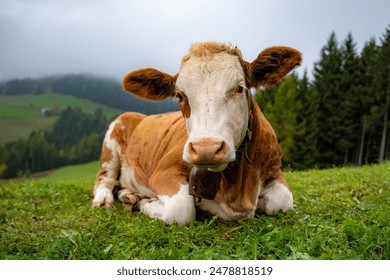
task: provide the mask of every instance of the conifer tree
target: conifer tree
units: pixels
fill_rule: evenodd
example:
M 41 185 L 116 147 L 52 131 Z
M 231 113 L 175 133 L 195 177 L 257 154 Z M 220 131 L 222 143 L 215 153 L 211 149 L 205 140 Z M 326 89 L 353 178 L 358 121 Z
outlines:
M 303 79 L 297 81 L 297 100 L 301 105 L 301 110 L 298 112 L 296 121 L 297 121 L 294 137 L 294 145 L 292 149 L 292 167 L 295 169 L 309 169 L 315 167 L 316 165 L 318 155 L 317 144 L 318 132 L 319 134 L 318 125 L 318 97 L 317 92 L 313 90 L 308 78 L 306 70 L 302 78 Z
M 339 120 L 339 129 L 342 136 L 338 143 L 339 148 L 343 151 L 344 158 L 343 163 L 345 165 L 353 160 L 358 146 L 356 140 L 359 135 L 359 131 L 358 127 L 360 122 L 360 116 L 362 109 L 360 106 L 361 93 L 359 59 L 356 49 L 356 44 L 354 41 L 351 32 L 347 36 L 340 49 L 342 57 L 341 74 L 340 86 L 341 102 L 339 105 L 339 112 L 338 116 Z
M 380 90 L 378 93 L 379 105 L 378 103 L 379 110 L 382 114 L 380 122 L 382 127 L 380 141 L 380 149 L 378 158 L 378 162 L 381 163 L 385 157 L 390 156 L 389 145 L 389 138 L 388 134 L 390 117 L 389 118 L 390 108 L 390 24 L 381 39 L 381 46 L 379 52 L 379 58 L 380 64 L 378 64 L 379 69 L 380 73 L 379 78 Z M 387 149 L 385 148 L 387 143 Z
M 318 158 L 318 163 L 320 167 L 328 167 L 342 163 L 345 150 L 339 143 L 343 136 L 343 131 L 340 127 L 340 105 L 343 101 L 343 97 L 340 89 L 341 85 L 342 56 L 339 49 L 335 33 L 332 33 L 326 44 L 321 51 L 321 59 L 315 64 L 314 71 L 314 81 L 313 88 L 318 96 L 319 100 L 318 107 L 318 127 L 319 131 L 317 148 L 319 153 Z
M 375 106 L 377 93 L 379 89 L 378 78 L 378 47 L 374 38 L 372 38 L 364 45 L 359 62 L 361 71 L 359 76 L 360 80 L 360 118 L 361 116 L 358 140 L 357 166 L 369 162 L 369 159 L 371 147 L 370 143 L 375 130 L 376 118 L 371 116 L 371 108 Z
M 274 98 L 273 102 L 268 102 L 264 109 L 264 113 L 267 118 L 273 127 L 277 136 L 279 143 L 282 147 L 283 155 L 282 160 L 285 165 L 290 165 L 292 162 L 292 150 L 294 146 L 294 137 L 296 129 L 296 121 L 298 113 L 301 109 L 301 103 L 296 99 L 297 89 L 296 83 L 297 83 L 295 75 L 291 75 L 285 79 L 282 83 L 277 86 L 274 94 Z

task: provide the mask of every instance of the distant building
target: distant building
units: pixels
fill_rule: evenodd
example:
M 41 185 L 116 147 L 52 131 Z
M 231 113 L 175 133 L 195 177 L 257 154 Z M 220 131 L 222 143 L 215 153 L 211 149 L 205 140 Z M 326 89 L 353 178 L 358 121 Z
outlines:
M 53 113 L 51 108 L 45 107 L 41 109 L 41 115 L 46 116 L 51 116 Z

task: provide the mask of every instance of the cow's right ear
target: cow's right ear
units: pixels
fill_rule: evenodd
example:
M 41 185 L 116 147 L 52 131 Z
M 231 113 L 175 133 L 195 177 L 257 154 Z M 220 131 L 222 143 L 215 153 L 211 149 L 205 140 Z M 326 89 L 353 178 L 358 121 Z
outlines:
M 152 100 L 157 101 L 165 99 L 169 97 L 174 97 L 176 92 L 176 86 L 175 86 L 177 75 L 174 76 L 164 73 L 152 68 L 145 68 L 131 72 L 124 77 L 122 81 L 122 86 L 124 90 L 129 92 L 143 99 Z

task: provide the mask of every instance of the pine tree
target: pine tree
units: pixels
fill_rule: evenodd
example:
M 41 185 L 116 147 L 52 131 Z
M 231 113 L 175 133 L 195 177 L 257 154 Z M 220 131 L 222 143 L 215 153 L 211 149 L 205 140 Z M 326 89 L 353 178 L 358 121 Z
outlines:
M 321 51 L 321 59 L 315 64 L 314 71 L 314 81 L 313 88 L 318 96 L 319 100 L 318 107 L 318 127 L 319 131 L 317 148 L 319 153 L 318 158 L 318 163 L 320 167 L 327 167 L 342 164 L 344 158 L 345 148 L 340 145 L 340 141 L 343 137 L 343 130 L 340 126 L 340 104 L 344 101 L 341 90 L 342 56 L 338 47 L 338 43 L 336 39 L 335 33 L 332 33 L 326 44 Z
M 344 157 L 343 164 L 345 165 L 355 159 L 358 145 L 356 140 L 359 135 L 359 129 L 358 127 L 361 120 L 360 116 L 362 109 L 360 106 L 361 93 L 359 59 L 356 49 L 356 44 L 354 41 L 351 33 L 350 32 L 342 45 L 340 50 L 342 57 L 340 88 L 341 99 L 342 101 L 339 105 L 339 128 L 342 134 L 342 136 L 338 143 L 338 145 L 343 152 Z
M 379 79 L 380 87 L 380 92 L 378 92 L 380 104 L 379 102 L 378 106 L 383 116 L 381 121 L 382 125 L 382 129 L 380 143 L 380 149 L 378 158 L 378 162 L 381 163 L 388 153 L 390 157 L 390 147 L 386 147 L 386 143 L 388 143 L 388 135 L 390 116 L 389 118 L 390 108 L 390 24 L 381 39 L 381 46 L 379 52 L 379 58 L 380 64 L 378 64 L 380 71 L 380 81 Z M 388 151 L 386 154 L 386 150 Z
M 371 108 L 375 105 L 377 93 L 379 89 L 378 78 L 378 47 L 374 38 L 373 38 L 365 44 L 362 51 L 359 62 L 360 66 L 360 92 L 361 90 L 360 99 L 360 108 L 361 117 L 359 134 L 358 139 L 358 145 L 357 164 L 361 165 L 369 162 L 371 147 L 370 143 L 376 126 L 376 117 L 373 117 L 371 113 Z
M 296 130 L 296 121 L 298 112 L 301 110 L 301 103 L 296 98 L 297 83 L 295 75 L 291 75 L 285 79 L 282 83 L 277 86 L 275 90 L 273 102 L 268 102 L 264 109 L 264 113 L 267 118 L 273 127 L 277 136 L 279 143 L 282 148 L 283 154 L 282 158 L 284 165 L 291 165 L 292 161 L 292 150 L 294 146 L 294 137 Z
M 295 169 L 307 169 L 315 167 L 316 165 L 318 155 L 317 144 L 317 140 L 319 132 L 318 127 L 318 97 L 317 92 L 313 90 L 311 85 L 307 76 L 307 72 L 305 71 L 302 79 L 297 81 L 297 100 L 301 105 L 301 110 L 298 112 L 296 121 L 297 121 L 294 138 L 294 146 L 292 149 L 292 167 Z

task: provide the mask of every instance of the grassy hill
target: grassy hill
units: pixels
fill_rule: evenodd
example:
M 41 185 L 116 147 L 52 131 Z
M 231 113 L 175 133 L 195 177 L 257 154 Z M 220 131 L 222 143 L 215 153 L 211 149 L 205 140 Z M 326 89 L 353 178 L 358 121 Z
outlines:
M 72 96 L 68 96 L 54 93 L 46 93 L 39 95 L 5 96 L 0 96 L 0 130 L 4 132 L 0 136 L 0 145 L 10 141 L 12 141 L 22 137 L 27 137 L 33 130 L 45 130 L 50 128 L 54 123 L 58 117 L 54 116 L 44 116 L 40 113 L 42 108 L 56 106 L 61 110 L 65 109 L 69 106 L 79 106 L 84 113 L 93 114 L 97 108 L 102 108 L 105 115 L 109 118 L 121 114 L 121 110 L 116 109 L 86 100 L 79 99 Z
M 199 214 L 196 221 L 187 227 L 180 227 L 175 224 L 167 225 L 158 220 L 149 218 L 138 212 L 131 213 L 118 201 L 113 209 L 91 209 L 92 187 L 98 164 L 95 162 L 90 164 L 65 168 L 52 173 L 49 177 L 42 179 L 0 183 L 0 259 L 367 259 L 390 259 L 390 161 L 380 165 L 366 166 L 358 168 L 351 167 L 286 173 L 286 177 L 294 193 L 295 202 L 294 210 L 286 214 L 279 213 L 275 216 L 269 217 L 259 213 L 252 220 L 236 222 L 224 222 L 213 216 L 206 214 Z
M 62 183 L 74 183 L 87 182 L 89 183 L 94 182 L 99 166 L 99 161 L 96 161 L 85 164 L 68 166 L 60 168 L 52 172 L 50 172 L 48 176 L 43 179 L 53 182 Z

